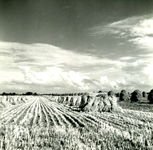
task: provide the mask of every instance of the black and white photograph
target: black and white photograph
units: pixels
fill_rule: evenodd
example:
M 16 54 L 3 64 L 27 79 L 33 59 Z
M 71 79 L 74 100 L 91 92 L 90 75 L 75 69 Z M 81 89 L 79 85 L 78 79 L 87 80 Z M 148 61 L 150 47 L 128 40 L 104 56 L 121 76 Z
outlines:
M 0 0 L 0 150 L 153 150 L 153 0 Z

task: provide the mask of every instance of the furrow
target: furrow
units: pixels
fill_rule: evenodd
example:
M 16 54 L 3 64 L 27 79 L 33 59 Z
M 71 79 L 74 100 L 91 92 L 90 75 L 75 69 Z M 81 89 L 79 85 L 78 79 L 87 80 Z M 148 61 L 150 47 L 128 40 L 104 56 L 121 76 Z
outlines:
M 85 122 L 85 121 L 90 124 L 95 124 L 93 125 L 98 124 L 92 120 L 91 120 L 88 118 L 77 112 L 72 111 L 74 112 L 70 111 L 66 110 L 68 109 L 63 109 L 60 107 L 56 107 L 58 108 L 54 108 L 56 112 L 59 112 L 59 114 L 64 114 L 62 115 L 67 114 L 68 114 L 68 115 L 73 117 L 74 119 L 74 117 L 81 120 L 81 122 Z
M 19 109 L 25 109 L 23 108 L 30 106 L 28 105 L 32 105 L 32 103 L 28 103 L 26 104 L 22 104 L 14 107 L 5 112 L 1 115 L 3 117 L 1 118 L 0 119 L 7 117 L 11 115 L 12 116 L 17 113 L 19 113 L 17 112 L 21 110 Z
M 37 101 L 35 105 L 35 115 L 33 121 L 33 125 L 37 125 L 38 121 L 37 123 L 38 118 L 38 114 L 39 108 L 38 98 L 37 97 Z
M 38 108 L 37 113 L 37 117 L 35 121 L 35 124 L 38 125 L 40 124 L 40 118 L 41 116 L 40 111 L 41 107 L 40 109 L 40 103 L 37 103 Z
M 71 116 L 72 121 L 73 119 L 75 123 L 76 122 L 80 127 L 85 127 L 86 126 L 83 122 L 83 118 L 79 116 L 80 114 L 75 115 L 70 113 L 70 112 L 67 111 L 63 112 L 63 111 L 59 109 L 55 109 L 54 107 L 55 113 L 56 111 L 58 115 L 59 114 L 65 115 L 66 113 L 70 118 Z
M 67 121 L 63 115 L 59 113 L 55 113 L 55 112 L 51 107 L 47 106 L 46 107 L 47 111 L 52 112 L 52 116 L 53 115 L 58 118 L 59 121 L 60 119 L 59 123 L 60 121 L 60 125 L 61 125 L 64 126 L 62 125 L 66 126 L 70 126 L 71 124 Z M 57 114 L 57 115 L 56 116 L 56 114 Z M 63 123 L 62 124 L 62 122 L 63 122 Z
M 42 101 L 41 103 L 39 98 L 39 116 L 40 116 L 39 120 L 39 124 L 40 126 L 44 126 L 46 124 L 45 115 L 43 111 L 42 110 Z
M 56 123 L 57 122 L 57 125 L 64 125 L 60 123 L 62 122 L 61 118 L 59 118 L 59 116 L 56 113 L 54 113 L 55 112 L 54 109 L 51 109 L 51 108 L 53 108 L 54 106 L 50 106 L 50 105 L 48 105 L 48 102 L 49 102 L 47 99 L 44 98 L 41 98 L 46 108 L 50 108 L 51 113 L 51 111 Z M 46 104 L 47 104 L 47 105 Z M 55 108 L 56 108 L 56 107 Z
M 67 114 L 63 114 L 63 115 L 66 119 L 67 120 L 70 122 L 73 127 L 79 127 L 79 125 L 75 122 L 73 118 Z
M 37 104 L 36 99 L 33 101 L 33 104 L 29 106 L 29 108 L 26 113 L 24 117 L 22 119 L 21 117 L 20 124 L 24 123 L 24 120 L 25 122 L 27 118 L 31 116 L 28 116 L 33 114 L 30 114 L 30 110 L 35 108 L 32 108 Z
M 87 123 L 94 124 L 94 125 L 97 124 L 95 121 L 91 120 L 82 114 L 78 113 L 79 112 L 74 112 L 66 110 L 62 110 L 58 108 L 57 109 L 58 111 L 63 114 L 69 114 L 71 116 L 81 120 L 81 122 L 85 122 L 86 120 Z
M 110 124 L 115 127 L 118 128 L 116 127 L 124 129 L 127 127 L 125 125 L 117 123 L 118 122 L 114 122 L 108 119 L 100 117 L 99 120 L 94 117 L 90 115 L 86 115 L 87 117 L 94 120 L 95 121 L 102 122 L 100 121 L 104 122 L 103 121 L 108 124 Z
M 49 124 L 52 126 L 58 126 L 57 121 L 56 123 L 53 117 L 52 111 L 47 107 L 45 105 L 46 114 L 47 112 L 48 116 Z
M 30 107 L 26 107 L 23 111 L 22 109 L 22 112 L 19 114 L 17 116 L 14 120 L 15 122 L 13 123 L 18 124 L 19 124 L 26 114 L 29 108 Z M 13 118 L 14 118 L 14 117 L 13 116 Z
M 37 102 L 36 103 L 36 99 L 35 102 L 29 110 L 28 116 L 28 120 L 27 121 L 29 122 L 27 122 L 31 127 L 33 124 L 33 122 L 35 114 L 35 106 Z
M 6 123 L 10 122 L 14 122 L 15 121 L 16 123 L 16 119 L 24 110 L 28 110 L 26 109 L 31 105 L 27 105 L 25 106 L 24 104 L 24 107 L 17 107 L 16 110 L 17 111 L 11 112 L 10 111 L 8 115 L 7 113 L 7 117 L 4 116 L 6 120 L 7 118 L 7 122 Z
M 62 125 L 60 119 L 58 117 L 51 108 L 46 105 L 45 104 L 46 111 L 50 113 L 49 114 L 52 116 L 53 122 L 57 125 L 55 126 Z
M 33 104 L 29 106 L 29 108 L 26 113 L 26 114 L 22 120 L 21 120 L 20 124 L 27 123 L 25 124 L 29 123 L 29 120 L 31 116 L 30 115 L 30 111 L 32 108 L 33 106 L 34 108 L 34 102 Z
M 48 113 L 47 113 L 45 108 L 46 106 L 43 102 L 41 106 L 42 110 L 42 111 L 45 115 L 45 120 L 46 124 L 44 125 L 49 126 L 50 124 L 48 116 Z

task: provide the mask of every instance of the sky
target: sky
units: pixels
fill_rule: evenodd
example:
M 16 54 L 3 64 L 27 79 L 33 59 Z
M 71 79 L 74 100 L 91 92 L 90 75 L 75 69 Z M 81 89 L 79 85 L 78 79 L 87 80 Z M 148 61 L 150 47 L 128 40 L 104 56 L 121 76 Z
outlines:
M 119 93 L 122 89 L 132 92 L 136 89 L 149 92 L 153 87 L 153 4 L 153 0 L 66 0 L 28 0 L 24 1 L 18 0 L 0 0 L 0 93 L 5 92 L 10 92 L 23 93 L 29 91 L 40 93 L 71 93 L 97 91 L 102 90 L 107 91 L 112 90 Z

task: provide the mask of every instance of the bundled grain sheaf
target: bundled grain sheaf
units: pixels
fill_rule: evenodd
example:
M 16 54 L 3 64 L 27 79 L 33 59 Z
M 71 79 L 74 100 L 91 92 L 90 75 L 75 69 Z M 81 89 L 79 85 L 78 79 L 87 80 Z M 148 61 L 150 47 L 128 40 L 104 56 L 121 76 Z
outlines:
M 107 95 L 103 100 L 104 108 L 103 106 L 103 111 L 111 111 L 111 108 L 112 106 L 109 98 L 110 96 L 107 97 Z
M 92 111 L 96 111 L 95 112 L 99 111 L 99 110 L 100 104 L 99 106 L 100 102 L 100 99 L 101 101 L 100 97 L 95 97 L 95 100 L 92 106 Z
M 63 101 L 64 105 L 69 105 L 69 96 L 66 96 L 64 102 Z
M 129 99 L 129 95 L 127 91 L 125 90 L 121 90 L 119 97 L 120 97 L 120 101 L 128 101 Z
M 72 96 L 71 95 L 70 100 L 69 106 L 74 106 L 74 97 Z
M 75 106 L 79 107 L 81 102 L 81 96 L 78 96 L 76 101 Z
M 88 100 L 88 96 L 84 95 L 82 96 L 81 97 L 81 101 L 79 106 L 81 109 L 84 108 Z
M 90 97 L 89 100 L 90 100 L 89 103 L 91 104 L 87 104 L 84 110 L 87 111 L 95 111 L 102 112 L 117 111 L 122 111 L 122 109 L 117 103 L 117 99 L 115 95 L 112 96 L 104 95 L 100 97 L 95 97 L 90 99 Z
M 153 103 L 153 89 L 149 92 L 148 99 L 152 105 Z
M 131 102 L 136 102 L 141 101 L 142 97 L 141 92 L 140 90 L 135 90 L 132 94 L 131 98 Z
M 79 97 L 77 96 L 73 96 L 73 102 L 75 107 L 77 105 L 77 101 Z
M 92 107 L 94 103 L 95 99 L 95 97 L 91 96 L 90 96 L 88 100 L 87 105 L 82 109 L 85 111 L 89 111 L 87 112 L 92 111 Z
M 103 97 L 100 97 L 96 99 L 99 99 L 98 108 L 98 112 L 103 112 L 104 105 L 103 101 Z
M 122 111 L 122 109 L 117 103 L 117 98 L 114 96 L 109 96 L 108 98 L 111 104 L 111 111 Z
M 96 96 L 97 95 L 90 95 L 92 96 L 87 95 L 75 96 L 58 96 L 58 102 L 63 104 L 71 108 L 72 110 L 85 111 L 89 112 L 90 111 L 101 112 L 105 112 L 121 110 L 121 109 L 117 104 L 117 99 L 113 91 L 108 92 L 108 94 L 105 92 L 100 94 Z M 55 102 L 56 100 L 56 96 L 53 98 Z

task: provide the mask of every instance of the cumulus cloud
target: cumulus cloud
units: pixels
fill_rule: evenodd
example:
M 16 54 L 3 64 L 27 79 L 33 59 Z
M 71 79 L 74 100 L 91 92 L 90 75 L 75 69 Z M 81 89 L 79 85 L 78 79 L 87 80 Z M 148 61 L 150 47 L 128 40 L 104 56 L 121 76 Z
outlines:
M 125 57 L 120 57 L 119 60 L 122 61 L 128 61 L 135 60 L 137 58 L 129 56 L 123 56 Z
M 138 60 L 134 57 L 129 56 L 121 57 L 117 60 L 105 58 L 102 59 L 98 57 L 66 50 L 52 45 L 44 44 L 36 43 L 38 44 L 27 44 L 4 42 L 0 42 L 0 51 L 3 55 L 0 55 L 0 72 L 1 76 L 0 80 L 1 86 L 1 93 L 3 90 L 10 91 L 14 90 L 22 92 L 31 90 L 33 91 L 37 91 L 41 93 L 60 92 L 75 92 L 88 91 L 107 90 L 119 90 L 123 88 L 129 89 L 133 89 L 138 85 L 147 85 L 147 87 L 151 87 L 151 83 L 147 82 L 148 76 L 152 79 L 149 70 L 152 66 L 150 66 L 151 58 L 148 58 L 147 54 L 143 56 L 148 59 L 140 59 Z M 135 76 L 136 73 L 140 76 Z
M 149 50 L 152 50 L 153 46 L 153 17 L 152 13 L 151 15 L 145 16 L 136 16 L 128 18 L 108 24 L 104 26 L 100 26 L 94 27 L 91 29 L 90 30 L 90 35 L 95 36 L 99 36 L 99 37 L 107 35 L 113 35 L 117 38 L 124 38 L 128 40 L 130 42 L 132 42 L 140 48 L 145 48 Z

